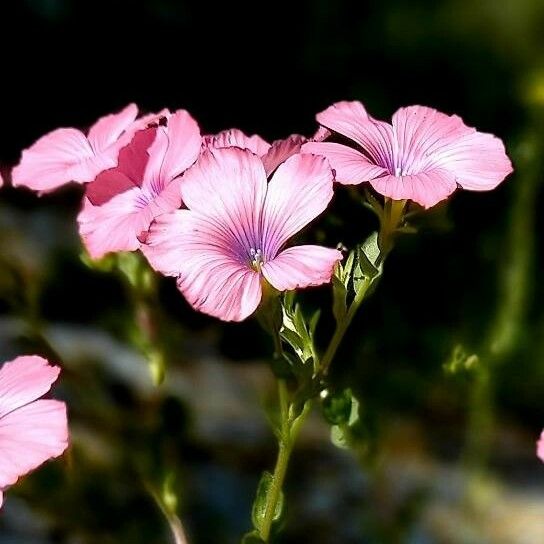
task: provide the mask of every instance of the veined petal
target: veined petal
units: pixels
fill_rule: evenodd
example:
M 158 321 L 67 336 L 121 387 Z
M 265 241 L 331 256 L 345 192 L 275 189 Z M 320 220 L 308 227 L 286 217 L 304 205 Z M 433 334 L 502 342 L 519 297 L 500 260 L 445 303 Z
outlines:
M 274 172 L 279 165 L 295 154 L 300 152 L 301 146 L 306 140 L 306 138 L 300 135 L 292 135 L 287 138 L 274 141 L 262 158 L 266 173 L 269 177 Z
M 50 365 L 46 359 L 33 355 L 31 356 L 20 356 L 13 360 L 5 363 L 0 369 L 0 417 L 37 399 L 48 392 L 60 373 L 60 367 Z
M 173 179 L 181 174 L 196 161 L 201 149 L 201 137 L 198 125 L 188 112 L 184 110 L 178 110 L 168 118 L 166 127 L 158 126 L 155 140 L 148 150 L 149 160 L 143 178 L 143 186 L 150 192 L 158 193 Z
M 131 103 L 118 113 L 107 115 L 101 118 L 89 129 L 88 138 L 89 142 L 95 153 L 99 153 L 117 141 L 122 134 L 130 127 L 135 120 L 138 114 L 138 109 L 135 103 Z
M 412 175 L 400 176 L 394 176 L 390 175 L 370 180 L 371 185 L 378 193 L 396 200 L 410 199 L 426 208 L 430 208 L 439 202 L 445 199 L 454 192 L 457 186 L 455 178 L 453 174 L 446 170 L 437 168 L 437 169 Z
M 342 253 L 336 250 L 314 245 L 303 245 L 289 248 L 283 251 L 272 260 L 265 263 L 262 268 L 263 275 L 273 287 L 280 291 L 290 290 L 312 286 L 316 286 L 330 282 L 334 267 L 342 258 Z
M 261 212 L 267 189 L 266 174 L 261 160 L 250 151 L 234 147 L 229 148 L 205 150 L 195 165 L 187 170 L 181 181 L 180 186 L 182 200 L 188 208 L 214 219 L 233 235 L 240 247 L 259 249 L 260 239 Z
M 79 231 L 86 248 L 92 258 L 97 259 L 110 252 L 121 251 L 134 251 L 140 247 L 139 236 L 148 229 L 154 217 L 148 202 L 142 200 L 142 191 L 138 188 L 134 188 L 115 196 L 101 206 L 95 206 L 85 197 L 83 207 L 78 217 Z
M 393 163 L 396 145 L 392 128 L 390 124 L 376 120 L 369 116 L 360 102 L 355 101 L 351 102 L 341 102 L 334 104 L 316 116 L 319 123 L 325 127 L 351 139 L 360 146 L 370 161 L 389 170 L 393 174 Z
M 37 400 L 15 410 L 0 418 L 0 472 L 0 489 L 15 483 L 19 477 L 23 476 L 49 459 L 61 455 L 68 446 L 68 434 L 66 408 L 65 403 L 54 400 Z M 20 384 L 25 382 L 20 378 Z
M 220 132 L 215 135 L 209 135 L 204 137 L 204 145 L 208 147 L 218 148 L 237 147 L 243 149 L 247 149 L 259 156 L 263 156 L 270 148 L 270 144 L 257 134 L 248 137 L 244 132 L 238 129 L 229 129 Z
M 326 157 L 335 172 L 335 181 L 347 185 L 356 185 L 361 183 L 389 173 L 386 169 L 371 162 L 359 151 L 342 144 L 330 142 L 309 142 L 303 145 L 302 150 L 305 153 L 311 153 Z
M 449 171 L 455 178 L 456 183 L 468 190 L 489 190 L 495 188 L 513 169 L 501 140 L 490 134 L 478 132 L 473 128 L 466 126 L 460 117 L 447 115 L 430 108 L 419 106 L 400 108 L 393 117 L 393 127 L 398 143 L 397 167 L 405 174 L 410 174 L 437 169 Z
M 326 159 L 311 154 L 298 154 L 293 156 L 279 166 L 269 183 L 264 206 L 262 222 L 262 250 L 266 261 L 274 258 L 288 239 L 298 232 L 325 210 L 333 195 L 333 173 Z

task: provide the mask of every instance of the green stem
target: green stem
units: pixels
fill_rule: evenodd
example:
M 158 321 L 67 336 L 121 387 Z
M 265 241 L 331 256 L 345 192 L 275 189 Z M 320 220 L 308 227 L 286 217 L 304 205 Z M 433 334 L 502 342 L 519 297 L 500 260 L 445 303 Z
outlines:
M 321 361 L 320 368 L 321 373 L 324 377 L 327 375 L 330 365 L 335 356 L 339 346 L 347 330 L 365 297 L 372 283 L 373 278 L 365 277 L 364 282 L 353 300 L 343 321 L 337 324 L 334 334 Z

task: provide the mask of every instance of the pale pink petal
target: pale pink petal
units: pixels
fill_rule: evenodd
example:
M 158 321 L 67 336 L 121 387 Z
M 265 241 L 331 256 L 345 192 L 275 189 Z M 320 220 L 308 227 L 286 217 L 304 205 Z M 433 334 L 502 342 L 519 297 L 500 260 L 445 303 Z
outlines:
M 408 199 L 418 203 L 428 209 L 444 199 L 454 192 L 457 186 L 454 175 L 446 170 L 437 168 L 437 169 L 412 175 L 398 176 L 387 175 L 387 176 L 376 178 L 370 181 L 373 188 L 379 193 L 395 200 L 401 200 Z
M 262 239 L 265 246 L 261 248 L 267 260 L 275 257 L 277 253 L 288 240 L 326 209 L 333 195 L 333 173 L 326 159 L 310 154 L 296 154 L 279 166 L 269 183 L 263 212 L 262 229 Z
M 20 356 L 13 360 L 5 363 L 0 369 L 0 418 L 12 411 L 25 405 L 37 399 L 48 392 L 60 373 L 60 367 L 50 365 L 46 359 L 33 355 L 31 356 Z
M 116 142 L 123 133 L 129 129 L 135 120 L 138 114 L 138 109 L 136 105 L 132 103 L 119 112 L 102 117 L 89 129 L 88 139 L 93 149 L 97 154 Z
M 331 142 L 309 142 L 303 145 L 302 150 L 305 153 L 311 153 L 326 157 L 335 172 L 335 181 L 347 185 L 355 185 L 389 173 L 386 169 L 371 162 L 360 152 L 345 145 Z
M 101 206 L 95 206 L 85 197 L 83 207 L 77 219 L 81 237 L 90 256 L 95 259 L 101 258 L 109 252 L 124 251 L 134 251 L 140 247 L 139 236 L 148 229 L 154 217 L 152 209 L 139 188 L 134 188 L 117 195 Z
M 316 116 L 319 124 L 352 140 L 360 146 L 368 158 L 370 162 L 387 169 L 392 173 L 394 172 L 394 157 L 396 144 L 391 124 L 376 120 L 369 116 L 360 102 L 355 101 L 351 102 L 341 102 L 334 104 Z
M 539 441 L 537 443 L 537 455 L 544 463 L 544 430 L 541 434 Z
M 188 210 L 180 210 L 158 217 L 152 225 L 142 250 L 153 267 L 164 274 L 178 277 L 177 286 L 192 306 L 198 310 L 226 321 L 241 321 L 253 313 L 259 304 L 261 297 L 260 275 L 248 266 L 248 256 L 235 239 L 233 234 L 219 221 L 210 216 Z
M 336 263 L 342 259 L 342 253 L 336 250 L 314 245 L 304 245 L 289 248 L 283 251 L 272 260 L 265 263 L 262 268 L 263 275 L 271 285 L 280 291 L 290 290 L 312 286 L 316 286 L 330 282 Z
M 234 147 L 230 148 L 216 149 L 211 148 L 203 152 L 197 163 L 184 174 L 180 186 L 182 200 L 188 208 L 220 221 L 233 235 L 240 244 L 248 248 L 258 249 L 261 219 L 261 212 L 267 189 L 266 174 L 261 160 L 250 151 Z
M 243 149 L 247 149 L 259 156 L 263 156 L 270 148 L 270 144 L 258 135 L 247 136 L 245 133 L 238 129 L 230 129 L 219 132 L 217 135 L 209 135 L 204 137 L 204 145 L 208 147 L 218 148 L 237 147 Z
M 201 149 L 201 137 L 198 125 L 188 112 L 184 110 L 178 110 L 167 119 L 167 126 L 158 126 L 155 140 L 148 150 L 149 160 L 143 178 L 143 187 L 156 194 L 160 192 L 173 179 L 181 174 L 197 160 Z
M 66 407 L 65 403 L 54 400 L 37 400 L 15 410 L 0 418 L 0 489 L 15 483 L 21 477 L 50 459 L 61 455 L 68 446 L 68 433 Z
M 310 141 L 319 142 L 321 142 L 325 140 L 329 137 L 331 136 L 331 131 L 326 128 L 320 125 L 314 134 L 310 139 Z
M 284 162 L 293 155 L 300 152 L 302 145 L 306 140 L 302 135 L 292 135 L 287 138 L 274 141 L 262 158 L 266 173 L 269 177 L 279 165 Z
M 419 106 L 400 108 L 393 117 L 393 127 L 399 146 L 399 167 L 406 165 L 409 174 L 438 168 L 450 171 L 455 177 L 456 182 L 463 188 L 473 190 L 489 190 L 495 188 L 512 170 L 512 165 L 506 154 L 504 146 L 501 140 L 490 134 L 478 132 L 473 128 L 466 126 L 457 115 L 449 116 L 430 108 Z

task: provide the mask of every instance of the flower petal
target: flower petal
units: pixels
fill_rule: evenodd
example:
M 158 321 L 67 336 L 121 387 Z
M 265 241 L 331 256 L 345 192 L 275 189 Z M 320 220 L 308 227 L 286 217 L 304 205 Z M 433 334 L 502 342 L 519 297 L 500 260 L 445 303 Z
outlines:
M 33 355 L 31 356 L 20 356 L 13 360 L 5 363 L 0 370 L 0 418 L 12 411 L 21 407 L 37 399 L 48 392 L 60 373 L 60 367 L 50 365 L 46 359 Z
M 437 169 L 412 175 L 402 176 L 394 176 L 390 175 L 373 179 L 370 182 L 372 186 L 378 193 L 396 200 L 401 200 L 408 199 L 418 203 L 427 209 L 445 199 L 454 192 L 457 187 L 454 175 L 446 170 Z
M 23 476 L 49 459 L 59 456 L 64 452 L 68 445 L 68 433 L 66 407 L 65 403 L 54 400 L 38 400 L 15 410 L 0 418 L 0 472 L 0 489 L 15 483 L 19 477 Z M 20 378 L 21 383 L 25 382 Z
M 188 112 L 184 110 L 178 110 L 168 118 L 166 127 L 158 126 L 155 140 L 148 150 L 149 160 L 143 178 L 143 187 L 154 193 L 158 193 L 173 179 L 181 174 L 197 160 L 201 149 L 201 137 L 198 125 Z
M 449 170 L 461 187 L 471 190 L 489 190 L 495 188 L 513 169 L 501 140 L 490 134 L 478 132 L 473 128 L 466 126 L 460 117 L 447 115 L 430 108 L 419 106 L 400 108 L 393 117 L 393 127 L 398 143 L 398 165 L 408 174 L 437 169 Z
M 396 144 L 391 124 L 376 120 L 368 115 L 363 105 L 357 101 L 349 102 L 345 101 L 334 104 L 315 117 L 322 126 L 349 138 L 361 146 L 370 162 L 387 169 L 390 173 L 394 172 L 393 160 Z
M 204 146 L 216 148 L 238 147 L 242 149 L 247 149 L 259 156 L 263 156 L 270 149 L 271 145 L 258 135 L 247 136 L 245 133 L 238 129 L 229 129 L 220 132 L 215 135 L 209 135 L 204 138 Z
M 122 134 L 130 127 L 135 120 L 138 114 L 138 109 L 135 103 L 131 103 L 118 113 L 107 115 L 99 119 L 89 130 L 88 140 L 96 154 L 102 151 L 117 141 Z
M 359 151 L 342 144 L 330 142 L 308 142 L 302 148 L 303 153 L 312 153 L 326 157 L 335 172 L 335 181 L 347 185 L 356 185 L 361 183 L 389 173 L 386 169 L 371 162 Z
M 336 263 L 342 259 L 342 253 L 336 250 L 314 245 L 304 245 L 289 248 L 283 251 L 272 260 L 265 263 L 262 268 L 263 275 L 271 285 L 280 291 L 290 290 L 312 286 L 316 286 L 330 282 Z
M 195 309 L 227 321 L 241 321 L 253 313 L 259 304 L 261 297 L 260 277 L 247 263 L 248 255 L 237 252 L 237 246 L 232 234 L 219 222 L 214 218 L 191 210 L 177 210 L 177 211 L 159 216 L 152 225 L 142 250 L 148 259 L 153 268 L 166 275 L 178 276 L 178 287 Z
M 537 443 L 537 455 L 544 463 L 544 431 L 542 431 L 539 441 Z
M 300 135 L 292 135 L 287 138 L 274 141 L 262 158 L 266 173 L 269 176 L 275 171 L 278 166 L 294 154 L 299 153 L 302 145 L 306 140 L 306 138 Z
M 269 183 L 263 212 L 262 227 L 262 250 L 266 261 L 274 258 L 288 239 L 298 232 L 325 210 L 333 195 L 333 173 L 326 159 L 311 154 L 298 154 L 291 157 L 285 162 L 279 166 Z
M 141 201 L 143 192 L 138 188 L 134 188 L 117 195 L 101 206 L 95 206 L 85 197 L 82 210 L 78 216 L 79 231 L 85 246 L 90 256 L 95 260 L 110 252 L 123 251 L 134 251 L 140 247 L 139 236 L 148 229 L 154 217 L 152 209 L 147 203 Z
M 189 209 L 199 212 L 218 221 L 231 233 L 241 247 L 259 249 L 260 239 L 261 212 L 267 189 L 266 174 L 261 160 L 250 151 L 233 148 L 212 149 L 205 150 L 195 165 L 187 170 L 181 181 L 180 187 L 182 200 Z

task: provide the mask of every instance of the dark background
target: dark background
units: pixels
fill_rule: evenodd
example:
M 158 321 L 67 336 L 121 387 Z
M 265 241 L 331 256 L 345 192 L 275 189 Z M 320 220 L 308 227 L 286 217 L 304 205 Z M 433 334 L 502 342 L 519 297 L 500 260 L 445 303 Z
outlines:
M 462 116 L 467 124 L 503 137 L 517 171 L 493 193 L 462 193 L 414 219 L 421 232 L 400 240 L 377 292 L 356 321 L 335 365 L 334 379 L 338 386 L 350 385 L 360 397 L 364 414 L 357 451 L 344 452 L 329 445 L 326 427 L 317 413 L 289 475 L 287 528 L 283 542 L 536 542 L 544 532 L 544 470 L 534 456 L 534 442 L 544 422 L 544 316 L 542 309 L 540 218 L 544 95 L 544 5 L 537 0 L 470 0 L 351 2 L 343 0 L 253 4 L 159 1 L 135 2 L 56 0 L 4 2 L 0 8 L 1 93 L 0 165 L 4 176 L 35 138 L 59 126 L 88 127 L 98 117 L 136 101 L 142 111 L 187 108 L 206 134 L 234 126 L 271 140 L 293 133 L 313 134 L 316 113 L 339 99 L 360 99 L 375 117 L 387 119 L 401 105 L 422 104 Z M 0 542 L 149 542 L 167 542 L 163 521 L 140 480 L 157 485 L 175 471 L 180 513 L 194 542 L 234 542 L 249 526 L 249 509 L 259 473 L 272 464 L 275 448 L 259 404 L 268 395 L 269 377 L 265 362 L 270 347 L 254 322 L 226 326 L 190 311 L 169 281 L 162 281 L 160 295 L 169 322 L 172 386 L 158 391 L 139 387 L 147 378 L 129 367 L 124 374 L 111 370 L 125 356 L 146 371 L 135 353 L 119 354 L 130 342 L 130 304 L 118 279 L 82 265 L 75 221 L 81 189 L 72 187 L 43 198 L 7 188 L 0 195 L 0 251 L 10 265 L 0 269 L 1 352 L 5 359 L 23 350 L 45 350 L 25 326 L 32 303 L 49 341 L 63 357 L 67 377 L 58 391 L 71 405 L 74 439 L 70 461 L 49 466 L 10 491 L 0 524 Z M 373 218 L 339 189 L 329 218 L 319 221 L 315 234 L 329 244 L 360 242 L 375 226 Z M 443 368 L 456 344 L 480 356 L 483 371 L 448 374 Z M 306 294 L 306 308 L 330 303 L 327 288 Z M 490 435 L 480 441 L 471 429 L 471 413 Z M 510 518 L 501 529 L 491 514 L 503 508 Z M 325 314 L 319 333 L 330 335 L 331 319 Z M 523 541 L 515 529 L 518 515 L 526 530 Z M 478 386 L 481 374 L 491 377 L 483 393 Z

